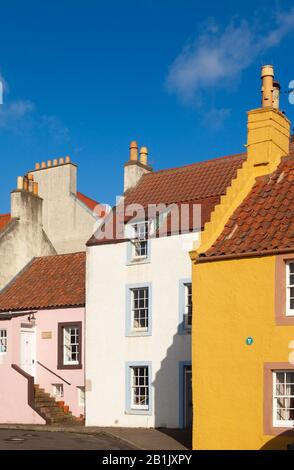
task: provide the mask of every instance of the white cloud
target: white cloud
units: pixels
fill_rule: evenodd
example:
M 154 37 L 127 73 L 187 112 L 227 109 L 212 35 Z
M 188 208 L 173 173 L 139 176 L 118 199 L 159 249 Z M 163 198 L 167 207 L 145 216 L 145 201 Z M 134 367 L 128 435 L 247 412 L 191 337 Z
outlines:
M 219 130 L 223 128 L 226 119 L 230 116 L 231 112 L 231 110 L 226 108 L 222 108 L 218 109 L 213 107 L 212 108 L 204 113 L 203 123 L 204 125 L 212 130 Z
M 289 12 L 275 14 L 275 25 L 268 31 L 262 31 L 255 26 L 251 26 L 246 20 L 232 20 L 223 31 L 211 18 L 208 22 L 205 33 L 199 34 L 195 41 L 187 44 L 171 66 L 166 81 L 167 88 L 170 92 L 174 92 L 185 104 L 200 104 L 205 91 L 227 86 L 233 80 L 238 79 L 242 71 L 254 62 L 258 54 L 262 53 L 279 44 L 288 33 L 294 30 L 294 7 Z
M 31 115 L 35 109 L 33 104 L 29 101 L 20 100 L 16 101 L 10 101 L 6 102 L 4 99 L 4 103 L 0 107 L 0 129 L 6 130 L 17 133 L 23 133 L 24 129 L 30 126 L 30 119 Z
M 39 113 L 34 103 L 28 100 L 10 100 L 8 97 L 8 92 L 9 88 L 7 83 L 0 73 L 0 80 L 2 81 L 4 92 L 3 104 L 0 104 L 0 130 L 10 132 L 19 135 L 35 134 L 40 136 L 42 135 L 56 142 L 67 142 L 70 137 L 68 128 L 64 126 L 60 119 L 56 116 L 52 115 L 46 115 Z

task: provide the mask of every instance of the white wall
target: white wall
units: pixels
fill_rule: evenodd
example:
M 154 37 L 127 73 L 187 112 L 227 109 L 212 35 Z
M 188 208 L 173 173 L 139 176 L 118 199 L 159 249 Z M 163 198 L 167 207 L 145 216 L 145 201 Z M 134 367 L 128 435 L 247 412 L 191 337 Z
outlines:
M 77 168 L 75 164 L 68 163 L 52 167 L 44 168 L 32 172 L 34 179 L 39 185 L 39 194 L 43 199 L 43 223 L 44 229 L 58 254 L 85 251 L 85 244 L 92 235 L 94 230 L 95 219 L 90 210 L 80 201 L 76 198 L 77 180 Z
M 194 233 L 151 240 L 151 262 L 140 265 L 126 266 L 127 243 L 95 246 L 88 249 L 87 264 L 86 351 L 86 424 L 104 426 L 155 427 L 165 426 L 172 427 L 179 427 L 179 362 L 191 360 L 191 336 L 178 334 L 179 318 L 179 279 L 191 278 L 191 262 L 187 251 L 183 250 L 183 241 L 198 238 Z M 125 414 L 125 363 L 134 361 L 152 362 L 152 384 L 153 416 Z M 125 285 L 140 282 L 152 283 L 152 336 L 142 337 L 125 337 Z
M 12 278 L 18 274 L 21 269 L 35 257 L 56 254 L 55 250 L 44 231 L 42 224 L 42 199 L 26 191 L 13 191 L 11 194 L 11 215 L 13 219 L 0 234 L 0 258 L 1 262 L 0 277 L 0 289 L 2 289 Z

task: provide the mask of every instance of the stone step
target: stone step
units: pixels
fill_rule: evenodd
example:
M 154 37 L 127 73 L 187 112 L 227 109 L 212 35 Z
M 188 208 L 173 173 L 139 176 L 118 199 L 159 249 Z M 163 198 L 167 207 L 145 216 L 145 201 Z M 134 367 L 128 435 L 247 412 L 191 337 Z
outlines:
M 35 405 L 37 410 L 43 415 L 46 420 L 47 424 L 59 424 L 70 425 L 83 424 L 83 421 L 79 420 L 75 417 L 72 414 L 69 410 L 68 406 L 62 401 L 57 402 L 55 398 L 48 393 L 37 384 L 34 386 L 35 396 Z
M 53 415 L 68 416 L 72 416 L 72 414 L 67 413 L 69 414 L 64 413 L 64 411 L 58 407 L 52 407 L 43 406 L 39 407 L 36 407 L 43 413 L 47 413 Z

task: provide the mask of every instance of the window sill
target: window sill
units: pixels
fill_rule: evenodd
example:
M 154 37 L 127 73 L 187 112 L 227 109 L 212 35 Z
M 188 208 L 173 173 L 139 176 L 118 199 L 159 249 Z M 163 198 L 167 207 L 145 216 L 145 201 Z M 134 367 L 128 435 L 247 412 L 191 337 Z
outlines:
M 289 436 L 289 437 L 293 437 L 294 435 L 294 428 L 292 427 L 276 427 L 272 426 L 270 430 L 266 431 L 265 435 L 274 436 L 282 435 L 286 437 Z
M 279 326 L 285 326 L 294 325 L 294 315 L 287 315 L 284 313 L 283 313 L 276 316 L 276 325 Z
M 130 331 L 126 333 L 126 337 L 139 337 L 152 336 L 152 332 L 147 330 L 148 331 Z
M 130 260 L 127 262 L 127 266 L 138 265 L 144 264 L 148 264 L 152 261 L 149 260 L 151 259 L 147 257 L 148 258 L 139 258 Z
M 62 370 L 62 369 L 66 370 L 67 369 L 81 369 L 83 368 L 82 364 L 58 364 L 57 367 L 57 369 Z
M 151 416 L 152 414 L 153 413 L 149 410 L 133 409 L 128 409 L 130 410 L 126 410 L 125 413 L 127 415 L 146 415 Z

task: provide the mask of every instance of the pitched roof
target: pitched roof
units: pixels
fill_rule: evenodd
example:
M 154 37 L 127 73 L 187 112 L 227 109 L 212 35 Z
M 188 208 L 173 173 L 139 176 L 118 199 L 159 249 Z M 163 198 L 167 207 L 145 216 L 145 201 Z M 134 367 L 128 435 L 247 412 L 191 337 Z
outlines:
M 0 231 L 3 230 L 10 221 L 11 219 L 11 215 L 9 214 L 0 214 Z
M 82 202 L 92 211 L 94 210 L 97 205 L 99 205 L 99 203 L 83 194 L 83 193 L 77 191 L 77 198 Z
M 282 158 L 280 165 L 275 172 L 270 175 L 257 178 L 256 183 L 249 194 L 244 200 L 231 217 L 227 223 L 222 233 L 210 249 L 202 256 L 206 258 L 212 258 L 216 256 L 235 255 L 240 255 L 248 253 L 272 251 L 273 250 L 294 250 L 294 153 L 292 155 Z
M 83 306 L 85 302 L 85 253 L 79 253 L 48 256 L 33 259 L 31 263 L 4 289 L 0 292 L 0 311 L 2 312 L 65 307 L 72 307 Z
M 216 204 L 220 203 L 220 198 L 225 192 L 232 179 L 236 177 L 237 170 L 241 167 L 246 157 L 246 154 L 236 154 L 180 167 L 148 173 L 143 175 L 136 187 L 130 190 L 125 194 L 124 207 L 126 208 L 131 204 L 139 204 L 145 208 L 150 204 L 158 204 L 162 203 L 167 205 L 174 204 L 201 204 L 201 222 L 202 228 L 209 219 L 210 215 Z M 86 244 L 89 246 L 106 242 L 104 240 L 98 240 L 94 235 Z M 106 240 L 109 244 L 117 240 Z

